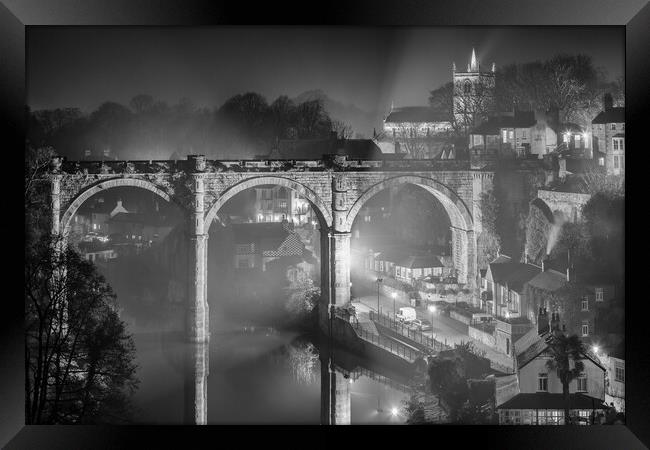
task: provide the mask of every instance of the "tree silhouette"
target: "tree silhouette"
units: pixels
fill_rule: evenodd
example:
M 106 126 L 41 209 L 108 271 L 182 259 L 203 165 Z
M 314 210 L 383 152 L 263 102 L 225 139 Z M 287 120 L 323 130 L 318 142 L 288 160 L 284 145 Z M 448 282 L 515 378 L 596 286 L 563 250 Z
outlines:
M 548 340 L 548 350 L 552 358 L 548 360 L 546 364 L 549 370 L 556 370 L 562 385 L 564 404 L 564 415 L 565 425 L 570 425 L 570 393 L 569 388 L 571 381 L 577 378 L 584 371 L 584 364 L 581 359 L 585 351 L 584 345 L 577 335 L 567 336 L 558 330 L 554 330 L 553 334 Z

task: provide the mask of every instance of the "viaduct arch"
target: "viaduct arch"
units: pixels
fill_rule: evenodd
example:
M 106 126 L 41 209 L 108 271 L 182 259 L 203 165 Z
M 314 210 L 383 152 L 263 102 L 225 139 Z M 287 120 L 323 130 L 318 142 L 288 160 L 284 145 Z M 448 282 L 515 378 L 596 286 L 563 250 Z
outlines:
M 382 190 L 395 186 L 410 184 L 422 187 L 441 202 L 451 221 L 454 262 L 459 274 L 459 282 L 474 288 L 477 275 L 477 255 L 476 238 L 481 229 L 480 194 L 492 188 L 493 171 L 471 169 L 469 162 L 449 160 L 348 160 L 346 156 L 325 155 L 321 160 L 297 161 L 248 160 L 244 161 L 211 161 L 200 155 L 190 155 L 186 160 L 168 161 L 65 161 L 61 158 L 53 158 L 49 176 L 51 188 L 52 233 L 65 235 L 69 232 L 71 218 L 85 200 L 102 190 L 127 186 L 146 189 L 182 207 L 189 225 L 189 240 L 187 310 L 186 328 L 188 341 L 206 343 L 209 339 L 208 309 L 206 291 L 208 229 L 220 208 L 232 197 L 243 190 L 260 185 L 279 185 L 296 191 L 312 204 L 321 226 L 321 302 L 319 309 L 321 327 L 325 330 L 336 307 L 346 305 L 350 299 L 350 231 L 354 219 L 365 202 Z

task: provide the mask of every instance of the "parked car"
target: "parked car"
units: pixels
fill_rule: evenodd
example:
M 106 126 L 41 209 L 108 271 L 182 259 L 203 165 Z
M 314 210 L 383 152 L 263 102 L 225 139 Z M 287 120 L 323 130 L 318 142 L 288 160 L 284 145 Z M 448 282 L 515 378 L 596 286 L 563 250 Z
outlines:
M 425 319 L 414 319 L 414 320 L 410 322 L 409 327 L 420 330 L 421 331 L 431 330 L 433 328 L 431 322 Z
M 410 322 L 416 319 L 416 310 L 412 307 L 401 307 L 396 315 L 396 318 L 401 322 Z

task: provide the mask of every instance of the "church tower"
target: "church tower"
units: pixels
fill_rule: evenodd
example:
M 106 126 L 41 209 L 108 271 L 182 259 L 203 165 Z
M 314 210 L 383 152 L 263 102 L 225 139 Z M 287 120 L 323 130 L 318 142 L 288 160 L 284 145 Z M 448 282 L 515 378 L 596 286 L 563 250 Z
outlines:
M 471 57 L 466 67 L 466 71 L 458 71 L 454 62 L 452 68 L 454 88 L 453 101 L 453 111 L 456 122 L 462 129 L 467 130 L 479 124 L 495 111 L 496 106 L 495 97 L 495 85 L 496 67 L 494 62 L 490 71 L 481 71 L 481 65 L 473 48 Z

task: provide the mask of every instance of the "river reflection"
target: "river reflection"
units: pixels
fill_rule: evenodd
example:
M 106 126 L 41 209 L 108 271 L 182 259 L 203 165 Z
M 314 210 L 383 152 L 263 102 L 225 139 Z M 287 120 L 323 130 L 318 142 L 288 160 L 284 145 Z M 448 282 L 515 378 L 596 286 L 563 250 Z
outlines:
M 247 328 L 241 326 L 212 333 L 209 345 L 187 344 L 180 333 L 143 333 L 134 335 L 137 350 L 138 376 L 141 380 L 140 387 L 133 399 L 138 423 L 155 424 L 308 424 L 331 423 L 376 424 L 405 423 L 401 413 L 401 402 L 409 395 L 378 374 L 361 367 L 343 369 L 332 361 L 332 354 L 319 338 L 287 331 L 278 331 L 263 327 Z

